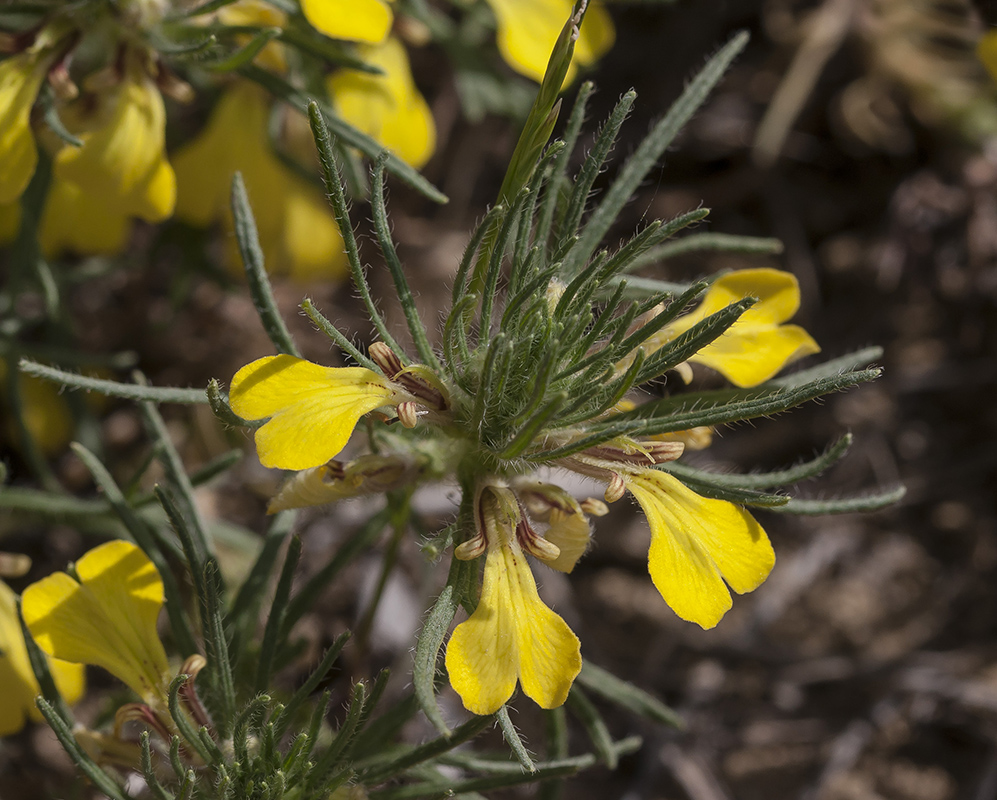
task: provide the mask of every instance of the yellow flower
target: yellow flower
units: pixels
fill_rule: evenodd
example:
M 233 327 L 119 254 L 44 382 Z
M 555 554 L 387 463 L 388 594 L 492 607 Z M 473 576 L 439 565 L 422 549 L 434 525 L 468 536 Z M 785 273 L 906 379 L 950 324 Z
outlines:
M 701 497 L 671 475 L 654 469 L 620 471 L 623 481 L 643 509 L 651 528 L 651 543 L 648 558 L 649 571 L 653 582 L 665 601 L 680 618 L 696 623 L 705 629 L 713 628 L 732 605 L 727 585 L 739 594 L 755 590 L 766 578 L 775 564 L 775 555 L 765 532 L 747 511 L 729 502 Z
M 487 0 L 495 15 L 498 27 L 498 44 L 501 55 L 512 68 L 537 82 L 541 81 L 555 43 L 566 21 L 571 16 L 573 0 Z M 565 81 L 566 85 L 573 80 L 577 65 L 586 66 L 593 64 L 612 46 L 615 34 L 611 19 L 605 9 L 597 3 L 591 3 L 582 25 L 579 38 L 576 44 L 571 67 Z
M 30 113 L 53 57 L 50 51 L 38 49 L 26 51 L 0 62 L 0 204 L 8 204 L 20 197 L 34 173 L 38 157 L 36 145 L 30 124 Z
M 738 387 L 746 388 L 756 386 L 771 378 L 789 363 L 821 350 L 813 339 L 801 326 L 781 324 L 796 314 L 800 304 L 800 294 L 797 279 L 789 273 L 767 268 L 735 271 L 721 277 L 711 285 L 699 306 L 692 312 L 677 319 L 649 341 L 646 346 L 657 349 L 686 331 L 706 317 L 746 297 L 755 297 L 759 301 L 742 315 L 720 338 L 696 353 L 688 360 L 715 369 Z
M 113 210 L 109 206 L 89 201 L 87 194 L 79 185 L 70 181 L 54 178 L 49 188 L 39 229 L 39 241 L 43 254 L 48 258 L 54 258 L 65 252 L 71 252 L 88 255 L 108 255 L 122 252 L 127 242 L 131 226 L 128 214 Z
M 53 456 L 61 453 L 69 442 L 74 432 L 74 421 L 68 402 L 53 383 L 21 373 L 18 377 L 18 389 L 20 396 L 20 406 L 24 423 L 31 437 L 45 456 Z M 15 441 L 20 437 L 13 419 L 9 414 L 5 414 L 4 432 Z M 5 360 L 0 357 L 0 387 L 4 387 L 8 368 Z M 0 389 L 0 409 L 6 411 L 7 400 Z
M 487 551 L 481 595 L 474 613 L 454 630 L 447 647 L 445 660 L 451 683 L 467 710 L 480 715 L 495 713 L 512 695 L 518 679 L 525 694 L 543 708 L 554 708 L 563 704 L 582 663 L 579 640 L 560 616 L 548 608 L 539 597 L 535 580 L 517 536 L 520 519 L 516 500 L 507 489 L 485 488 L 479 500 L 479 517 L 483 523 Z
M 35 705 L 35 699 L 41 692 L 31 666 L 17 613 L 15 593 L 4 582 L 0 580 L 0 688 L 0 738 L 20 731 L 29 716 L 33 721 L 41 721 L 42 717 Z M 85 689 L 84 668 L 80 665 L 49 659 L 49 669 L 58 690 L 68 703 L 72 704 L 78 701 Z
M 56 179 L 74 184 L 80 190 L 83 203 L 100 203 L 111 216 L 135 216 L 150 222 L 160 222 L 173 214 L 176 196 L 176 183 L 174 173 L 165 157 L 165 109 L 162 96 L 143 63 L 145 55 L 130 50 L 125 59 L 124 77 L 111 91 L 98 94 L 98 109 L 81 121 L 84 128 L 77 134 L 84 144 L 80 147 L 65 144 L 55 157 L 53 171 Z
M 204 131 L 177 154 L 174 161 L 178 182 L 177 217 L 200 228 L 221 221 L 230 243 L 229 260 L 233 268 L 241 268 L 235 244 L 230 201 L 231 180 L 236 171 L 242 172 L 256 222 L 267 268 L 271 273 L 285 273 L 302 280 L 324 277 L 341 277 L 346 268 L 342 239 L 329 207 L 319 191 L 289 171 L 273 152 L 268 133 L 270 104 L 264 92 L 252 84 L 241 83 L 228 90 L 218 103 Z
M 342 118 L 391 150 L 401 159 L 416 168 L 422 167 L 432 154 L 435 147 L 435 126 L 429 107 L 414 83 L 405 49 L 399 40 L 392 37 L 380 45 L 360 47 L 358 54 L 362 60 L 383 70 L 384 75 L 373 75 L 353 70 L 340 70 L 327 79 L 327 86 L 337 111 Z
M 228 26 L 284 27 L 286 23 L 286 14 L 260 0 L 239 0 L 217 10 L 217 17 L 222 23 Z M 287 67 L 283 47 L 275 42 L 270 42 L 254 57 L 254 63 L 279 72 L 285 72 Z M 246 44 L 251 39 L 247 34 L 240 38 Z
M 385 492 L 396 487 L 415 472 L 414 466 L 398 456 L 367 454 L 345 464 L 334 460 L 320 466 L 298 472 L 287 481 L 268 505 L 267 513 L 271 514 L 285 510 L 326 504 L 366 495 Z
M 302 11 L 310 24 L 321 32 L 333 38 L 370 43 L 379 43 L 386 37 L 392 24 L 393 16 L 390 3 L 383 0 L 301 0 Z
M 397 404 L 393 387 L 377 373 L 362 367 L 329 368 L 287 355 L 264 357 L 240 369 L 233 378 L 230 394 L 231 407 L 236 414 L 248 420 L 271 419 L 256 431 L 255 438 L 259 459 L 264 466 L 298 470 L 320 466 L 336 456 L 345 446 L 360 418 L 376 408 Z
M 162 707 L 166 704 L 170 672 L 166 655 L 155 628 L 164 600 L 163 585 L 157 570 L 145 554 L 132 543 L 116 539 L 93 549 L 76 562 L 74 577 L 59 571 L 29 586 L 22 595 L 22 611 L 27 627 L 43 651 L 56 658 L 72 662 L 100 666 L 121 680 L 150 705 Z

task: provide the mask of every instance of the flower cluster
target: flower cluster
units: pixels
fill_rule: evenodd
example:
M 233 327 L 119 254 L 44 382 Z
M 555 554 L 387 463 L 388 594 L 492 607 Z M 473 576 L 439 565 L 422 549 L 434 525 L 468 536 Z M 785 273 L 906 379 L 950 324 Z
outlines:
M 297 16 L 258 0 L 239 0 L 205 12 L 171 0 L 134 0 L 113 4 L 88 0 L 82 9 L 58 8 L 7 34 L 0 8 L 0 50 L 11 53 L 0 65 L 0 244 L 14 240 L 23 219 L 34 229 L 44 257 L 121 253 L 129 239 L 134 218 L 155 224 L 174 216 L 199 228 L 221 223 L 228 245 L 234 242 L 228 192 L 234 172 L 242 171 L 257 219 L 267 269 L 303 280 L 341 277 L 346 272 L 340 233 L 315 180 L 314 150 L 290 93 L 303 81 L 371 157 L 387 147 L 411 183 L 436 148 L 436 130 L 431 110 L 413 80 L 405 44 L 424 45 L 443 24 L 427 25 L 385 0 L 305 0 Z M 571 0 L 532 2 L 489 0 L 498 27 L 498 48 L 515 70 L 539 81 Z M 166 158 L 167 98 L 187 105 L 195 99 L 194 85 L 205 89 L 213 83 L 222 89 L 205 128 Z M 583 28 L 575 62 L 583 66 L 593 63 L 613 42 L 613 26 L 603 8 L 594 8 Z M 20 200 L 35 174 L 43 202 L 24 215 Z M 230 246 L 225 261 L 237 266 L 239 254 Z M 275 105 L 273 93 L 279 93 L 287 105 Z
M 561 705 L 581 667 L 580 643 L 564 621 L 541 601 L 527 557 L 569 573 L 590 543 L 589 515 L 606 513 L 605 504 L 591 497 L 580 503 L 556 485 L 528 478 L 527 466 L 541 462 L 605 482 L 604 501 L 613 503 L 629 492 L 644 511 L 652 534 L 647 564 L 655 586 L 678 617 L 712 629 L 731 607 L 730 591 L 748 593 L 765 581 L 775 562 L 768 536 L 747 510 L 729 501 L 702 496 L 662 468 L 682 455 L 686 431 L 666 436 L 612 436 L 590 446 L 572 448 L 588 436 L 587 419 L 561 429 L 549 420 L 514 457 L 506 457 L 480 435 L 486 421 L 473 409 L 483 399 L 424 364 L 403 365 L 400 354 L 378 341 L 368 351 L 376 369 L 323 367 L 289 355 L 269 356 L 245 366 L 232 379 L 230 398 L 233 411 L 247 420 L 267 420 L 254 434 L 260 459 L 265 466 L 304 471 L 290 480 L 275 500 L 271 510 L 319 504 L 398 486 L 405 481 L 445 476 L 407 468 L 412 456 L 362 455 L 350 462 L 336 461 L 360 419 L 375 412 L 383 423 L 399 422 L 404 428 L 427 425 L 457 461 L 453 473 L 466 478 L 473 501 L 475 529 L 453 552 L 458 560 L 484 559 L 483 581 L 475 612 L 455 629 L 445 656 L 451 683 L 471 712 L 491 714 L 510 698 L 518 680 L 526 694 L 546 709 Z M 792 275 L 767 268 L 730 273 L 714 281 L 696 306 L 643 338 L 640 346 L 610 369 L 610 376 L 623 374 L 747 298 L 756 300 L 713 341 L 691 351 L 685 361 L 707 365 L 741 387 L 757 387 L 797 359 L 820 350 L 803 328 L 784 323 L 796 313 L 801 296 Z M 603 427 L 641 412 L 641 403 L 617 403 L 596 418 Z M 666 312 L 656 307 L 634 325 L 646 325 Z

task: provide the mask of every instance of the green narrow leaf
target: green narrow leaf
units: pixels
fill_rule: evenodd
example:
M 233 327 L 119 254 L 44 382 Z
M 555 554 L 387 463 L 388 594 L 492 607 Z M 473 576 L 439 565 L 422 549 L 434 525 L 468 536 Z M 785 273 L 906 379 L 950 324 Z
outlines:
M 258 53 L 272 41 L 282 34 L 282 29 L 274 27 L 260 29 L 247 44 L 226 57 L 206 64 L 207 68 L 214 72 L 221 73 L 230 72 L 252 62 Z
M 510 717 L 507 705 L 503 705 L 495 715 L 505 740 L 523 769 L 528 772 L 534 773 L 538 770 L 529 753 L 525 744 Z
M 63 385 L 71 389 L 82 389 L 86 391 L 95 391 L 104 395 L 139 401 L 149 401 L 157 403 L 198 404 L 208 403 L 208 399 L 203 390 L 166 387 L 156 387 L 133 384 L 127 384 L 104 379 L 93 378 L 52 367 L 23 358 L 19 361 L 19 370 L 26 374 Z
M 366 701 L 365 685 L 361 682 L 354 685 L 347 717 L 337 732 L 335 738 L 329 747 L 316 759 L 315 766 L 310 774 L 307 785 L 314 790 L 324 785 L 329 776 L 333 774 L 337 767 L 341 767 L 341 756 L 353 739 Z
M 580 756 L 538 764 L 536 773 L 523 772 L 517 763 L 509 765 L 515 771 L 456 781 L 451 777 L 441 777 L 440 781 L 426 782 L 372 791 L 369 795 L 370 800 L 416 800 L 438 796 L 459 796 L 469 792 L 490 791 L 525 784 L 532 784 L 573 775 L 596 764 L 598 759 L 592 753 Z M 617 756 L 625 755 L 636 751 L 642 744 L 640 737 L 631 737 L 615 743 L 614 748 Z
M 318 687 L 335 664 L 350 638 L 350 632 L 346 631 L 338 636 L 325 652 L 318 664 L 306 680 L 291 697 L 274 722 L 274 734 L 278 739 L 284 735 L 298 710 Z
M 45 698 L 37 698 L 37 707 L 52 729 L 63 748 L 83 775 L 92 782 L 94 786 L 111 800 L 130 800 L 124 789 L 95 763 L 77 742 L 69 726 Z
M 370 358 L 359 351 L 345 335 L 341 332 L 326 318 L 320 313 L 309 298 L 305 298 L 299 306 L 319 329 L 326 335 L 344 352 L 360 365 L 379 373 L 380 369 Z
M 171 681 L 168 693 L 168 703 L 171 716 L 180 735 L 190 748 L 194 750 L 204 763 L 212 763 L 211 755 L 201 739 L 198 732 L 193 726 L 185 709 L 182 708 L 179 702 L 179 692 L 188 680 L 192 680 L 192 676 L 184 674 L 179 674 Z M 182 775 L 182 769 L 176 773 Z M 174 762 L 174 767 L 178 766 Z
M 372 183 L 373 189 L 371 204 L 376 233 L 381 250 L 393 279 L 398 299 L 404 313 L 413 342 L 424 364 L 440 371 L 440 364 L 429 341 L 426 329 L 419 317 L 415 302 L 395 247 L 390 229 L 384 192 L 386 153 L 382 153 L 378 158 L 374 170 Z
M 613 746 L 613 741 L 607 726 L 596 708 L 581 689 L 577 683 L 571 686 L 567 700 L 567 705 L 586 730 L 590 740 L 601 760 L 610 770 L 615 770 L 618 764 L 618 758 Z
M 632 89 L 623 94 L 603 126 L 575 181 L 562 222 L 561 237 L 576 235 L 595 181 L 606 162 L 618 137 L 619 131 L 629 114 L 637 95 Z
M 533 241 L 543 246 L 545 254 L 550 252 L 554 215 L 563 185 L 566 181 L 566 174 L 571 155 L 575 147 L 584 122 L 588 101 L 594 91 L 594 84 L 590 81 L 586 81 L 579 88 L 571 114 L 567 122 L 563 139 L 564 146 L 554 162 L 540 206 Z
M 300 354 L 278 310 L 264 264 L 264 256 L 260 244 L 255 221 L 241 173 L 236 171 L 232 181 L 231 202 L 235 233 L 244 266 L 251 297 L 265 331 L 278 352 L 300 358 Z
M 675 462 L 669 463 L 668 471 L 683 479 L 690 479 L 711 482 L 718 486 L 756 491 L 795 484 L 821 474 L 841 459 L 847 452 L 853 440 L 852 434 L 845 434 L 824 452 L 813 459 L 785 469 L 764 473 L 741 474 L 708 472 Z
M 388 345 L 406 365 L 409 360 L 388 329 L 372 298 L 360 256 L 349 214 L 348 204 L 335 156 L 329 128 L 317 104 L 313 100 L 308 106 L 307 111 L 313 137 L 317 148 L 323 182 L 341 233 L 355 288 L 359 292 L 368 316 L 383 342 Z
M 723 252 L 750 255 L 777 255 L 782 253 L 784 249 L 783 243 L 778 239 L 707 232 L 690 235 L 675 241 L 660 245 L 643 253 L 628 264 L 625 270 L 630 271 L 657 264 L 670 258 L 697 252 Z
M 678 714 L 654 697 L 636 686 L 617 677 L 610 672 L 586 660 L 576 681 L 588 690 L 621 707 L 653 721 L 681 729 L 685 727 L 684 722 Z
M 141 771 L 148 787 L 156 800 L 174 800 L 174 796 L 165 790 L 158 779 L 152 759 L 149 731 L 145 730 L 140 733 L 141 761 Z
M 254 691 L 259 694 L 266 690 L 271 680 L 274 660 L 283 638 L 281 634 L 285 629 L 285 617 L 295 570 L 301 554 L 301 539 L 297 536 L 293 536 L 290 541 L 284 563 L 265 627 L 258 657 Z
M 404 753 L 362 774 L 362 781 L 367 785 L 374 785 L 400 775 L 412 767 L 435 758 L 453 749 L 459 745 L 475 737 L 493 722 L 493 716 L 476 716 L 451 731 L 450 736 L 441 736 L 422 745 L 410 748 Z
M 205 588 L 205 601 L 202 624 L 207 658 L 207 669 L 212 678 L 212 683 L 217 694 L 214 698 L 213 708 L 220 735 L 224 738 L 228 736 L 235 711 L 236 695 L 231 663 L 225 630 L 222 605 L 224 589 L 218 565 L 214 557 L 208 557 L 204 567 L 203 581 Z
M 681 96 L 651 131 L 625 165 L 601 202 L 589 218 L 578 241 L 565 260 L 565 274 L 572 276 L 581 270 L 619 215 L 624 206 L 688 121 L 703 103 L 737 56 L 746 47 L 749 37 L 746 31 L 734 36 L 707 64 L 701 72 L 689 83 Z
M 449 737 L 450 731 L 443 718 L 436 699 L 435 683 L 438 656 L 444 639 L 455 616 L 458 604 L 454 597 L 454 587 L 448 581 L 433 606 L 423 626 L 419 636 L 414 658 L 413 683 L 416 698 L 422 711 L 440 734 Z M 455 558 L 452 563 L 460 563 Z
M 283 78 L 252 64 L 246 64 L 239 68 L 239 73 L 244 77 L 264 87 L 268 92 L 307 116 L 309 106 L 314 100 L 294 87 Z M 335 115 L 327 104 L 318 104 L 322 115 L 332 134 L 349 146 L 355 148 L 371 159 L 376 159 L 383 149 L 383 145 Z M 449 199 L 416 170 L 393 154 L 389 154 L 387 165 L 388 170 L 397 177 L 433 202 L 446 203 Z
M 675 471 L 673 462 L 656 467 L 662 471 L 672 474 L 678 478 L 697 494 L 709 498 L 727 501 L 739 505 L 760 507 L 774 509 L 784 506 L 792 499 L 786 495 L 771 494 L 729 485 L 721 481 L 713 481 L 710 474 L 683 466 Z
M 804 499 L 792 498 L 787 504 L 771 509 L 777 512 L 800 515 L 816 515 L 854 513 L 864 513 L 881 510 L 899 501 L 905 496 L 907 489 L 902 485 L 878 493 L 849 497 L 808 500 Z
M 172 487 L 177 493 L 183 518 L 189 521 L 191 538 L 199 569 L 203 567 L 203 563 L 211 549 L 202 515 L 194 497 L 193 486 L 180 457 L 172 442 L 162 417 L 156 407 L 148 402 L 141 402 L 140 409 L 149 435 L 158 448 L 158 459 L 162 465 Z

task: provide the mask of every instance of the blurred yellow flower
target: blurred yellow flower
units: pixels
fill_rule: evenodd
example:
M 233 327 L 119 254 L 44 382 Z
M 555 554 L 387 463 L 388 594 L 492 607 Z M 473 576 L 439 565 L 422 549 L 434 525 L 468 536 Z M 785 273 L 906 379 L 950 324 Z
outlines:
M 88 201 L 86 191 L 74 182 L 54 178 L 50 184 L 38 233 L 42 253 L 47 258 L 54 258 L 66 252 L 88 255 L 108 255 L 120 252 L 125 248 L 130 231 L 131 225 L 129 216 L 102 204 Z
M 434 152 L 436 136 L 435 125 L 430 109 L 414 83 L 405 49 L 398 39 L 390 37 L 383 44 L 358 47 L 358 56 L 364 61 L 381 69 L 384 75 L 374 75 L 354 70 L 340 70 L 327 79 L 327 87 L 338 114 L 346 121 L 375 139 L 413 167 L 421 168 Z
M 54 383 L 20 373 L 17 383 L 20 399 L 19 405 L 25 426 L 37 446 L 45 456 L 53 456 L 61 453 L 69 442 L 74 432 L 74 420 L 69 405 Z M 5 360 L 0 357 L 0 407 L 6 412 L 8 403 L 4 390 L 8 368 Z M 4 413 L 4 434 L 16 442 L 20 436 L 12 416 Z
M 782 324 L 796 313 L 800 304 L 800 293 L 797 279 L 790 273 L 767 268 L 736 271 L 723 276 L 711 285 L 699 306 L 688 314 L 681 316 L 649 340 L 643 347 L 657 349 L 677 337 L 708 316 L 746 297 L 754 297 L 759 301 L 744 313 L 724 335 L 692 356 L 689 361 L 709 367 L 719 372 L 736 386 L 744 388 L 756 386 L 771 378 L 788 364 L 807 355 L 819 352 L 821 348 L 801 326 Z
M 495 15 L 498 28 L 497 39 L 500 52 L 507 63 L 518 72 L 536 81 L 541 81 L 556 40 L 573 10 L 573 0 L 487 0 Z M 590 66 L 611 48 L 615 38 L 614 27 L 608 13 L 602 5 L 592 1 L 581 27 L 579 38 L 576 43 L 571 68 L 565 80 L 566 85 L 573 80 L 577 66 Z
M 274 153 L 269 136 L 269 99 L 259 87 L 244 81 L 228 89 L 218 102 L 206 127 L 199 136 L 179 151 L 173 160 L 178 180 L 177 217 L 200 228 L 221 221 L 230 244 L 229 261 L 234 269 L 241 269 L 233 233 L 234 227 L 230 203 L 231 180 L 236 171 L 242 172 L 255 218 L 267 268 L 273 274 L 287 274 L 301 280 L 342 276 L 347 269 L 342 240 L 331 211 L 320 191 L 292 173 Z
M 38 157 L 37 148 L 30 124 L 30 113 L 54 56 L 51 51 L 39 48 L 25 51 L 0 62 L 0 204 L 8 204 L 20 197 L 34 173 Z
M 385 0 L 301 0 L 302 11 L 309 23 L 319 31 L 332 38 L 371 43 L 381 42 L 388 35 L 393 19 L 391 4 Z
M 64 142 L 53 159 L 53 177 L 38 232 L 43 253 L 51 258 L 69 250 L 81 254 L 108 254 L 120 252 L 126 244 L 133 216 L 154 223 L 171 217 L 176 199 L 176 179 L 164 152 L 166 115 L 163 99 L 151 75 L 146 53 L 130 49 L 126 54 L 121 79 L 111 87 L 94 92 L 67 109 L 64 115 L 67 125 L 82 142 L 80 147 Z
M 520 518 L 516 500 L 509 490 L 490 487 L 483 490 L 478 502 L 478 514 L 487 548 L 483 581 L 479 602 L 473 614 L 455 628 L 447 647 L 445 661 L 451 684 L 468 710 L 479 715 L 495 713 L 512 696 L 518 680 L 527 695 L 543 708 L 554 708 L 563 704 L 570 688 L 581 667 L 580 642 L 562 618 L 546 606 L 539 596 L 535 580 L 517 536 Z
M 92 549 L 76 562 L 73 576 L 63 572 L 55 573 L 29 586 L 22 595 L 22 611 L 26 625 L 42 650 L 54 657 L 71 662 L 100 666 L 125 683 L 149 705 L 161 708 L 166 707 L 170 672 L 165 652 L 155 627 L 164 601 L 163 585 L 155 566 L 137 546 L 127 541 L 115 540 Z
M 22 729 L 28 718 L 40 722 L 42 718 L 35 705 L 35 699 L 41 692 L 31 666 L 17 612 L 15 593 L 4 582 L 0 580 L 0 688 L 0 737 L 10 735 Z M 83 694 L 85 685 L 84 667 L 49 658 L 49 669 L 56 686 L 63 698 L 70 704 L 77 702 Z
M 232 380 L 230 395 L 231 407 L 236 414 L 248 420 L 270 419 L 255 434 L 258 455 L 263 466 L 300 470 L 319 466 L 333 458 L 344 448 L 360 418 L 376 408 L 397 404 L 393 387 L 377 373 L 362 367 L 329 368 L 287 355 L 264 357 L 240 369 Z
M 713 628 L 732 606 L 728 585 L 739 594 L 755 590 L 767 577 L 775 564 L 775 555 L 766 533 L 747 511 L 729 502 L 701 497 L 677 479 L 663 471 L 648 469 L 619 470 L 623 481 L 643 509 L 651 529 L 651 543 L 648 558 L 649 571 L 654 584 L 665 601 L 680 618 L 696 623 L 705 629 Z

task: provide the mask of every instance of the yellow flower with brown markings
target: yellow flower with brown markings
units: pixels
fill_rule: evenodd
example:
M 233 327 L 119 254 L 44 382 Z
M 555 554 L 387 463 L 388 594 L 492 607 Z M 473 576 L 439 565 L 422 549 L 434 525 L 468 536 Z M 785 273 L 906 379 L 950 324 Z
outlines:
M 800 305 L 799 283 L 791 273 L 767 268 L 735 271 L 723 276 L 712 283 L 699 305 L 690 313 L 679 317 L 643 345 L 648 350 L 658 349 L 710 315 L 747 297 L 755 297 L 758 302 L 746 311 L 724 334 L 689 358 L 690 362 L 701 364 L 719 372 L 733 384 L 742 388 L 754 387 L 770 379 L 788 364 L 805 356 L 819 352 L 820 348 L 814 340 L 802 327 L 784 323 L 796 313 Z
M 481 595 L 474 613 L 454 630 L 447 647 L 445 661 L 452 685 L 469 711 L 481 715 L 495 713 L 511 697 L 518 682 L 527 696 L 546 709 L 562 706 L 582 664 L 579 640 L 560 616 L 547 607 L 540 598 L 533 574 L 517 536 L 520 519 L 517 501 L 509 490 L 488 486 L 482 490 L 478 503 L 479 523 L 487 548 Z
M 263 466 L 298 470 L 321 466 L 332 459 L 344 448 L 360 418 L 379 407 L 396 404 L 394 388 L 381 375 L 362 367 L 328 368 L 286 354 L 262 358 L 240 369 L 233 378 L 230 393 L 231 407 L 236 414 L 248 420 L 270 419 L 255 434 L 258 455 Z

